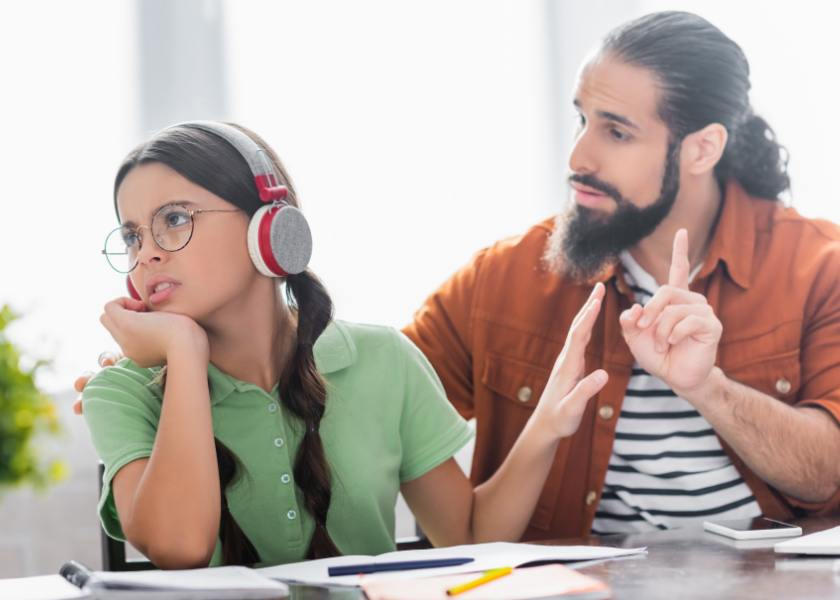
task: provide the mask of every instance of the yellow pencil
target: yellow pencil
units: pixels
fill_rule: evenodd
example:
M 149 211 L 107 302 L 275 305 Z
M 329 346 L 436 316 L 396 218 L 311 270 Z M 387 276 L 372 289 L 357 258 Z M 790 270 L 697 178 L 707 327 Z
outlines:
M 494 569 L 485 571 L 482 577 L 478 579 L 447 590 L 446 592 L 448 596 L 453 596 L 475 588 L 494 580 L 510 574 L 513 570 L 510 566 L 504 568 Z

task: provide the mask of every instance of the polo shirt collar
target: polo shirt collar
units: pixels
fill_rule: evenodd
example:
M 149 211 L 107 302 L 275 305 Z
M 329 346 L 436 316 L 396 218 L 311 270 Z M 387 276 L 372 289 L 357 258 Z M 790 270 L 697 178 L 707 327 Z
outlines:
M 352 366 L 357 358 L 356 346 L 344 325 L 336 321 L 332 321 L 316 341 L 313 350 L 317 369 L 323 376 Z M 210 388 L 211 407 L 219 404 L 234 391 L 241 392 L 252 390 L 256 388 L 253 384 L 237 380 L 222 372 L 210 363 L 208 369 L 208 377 Z

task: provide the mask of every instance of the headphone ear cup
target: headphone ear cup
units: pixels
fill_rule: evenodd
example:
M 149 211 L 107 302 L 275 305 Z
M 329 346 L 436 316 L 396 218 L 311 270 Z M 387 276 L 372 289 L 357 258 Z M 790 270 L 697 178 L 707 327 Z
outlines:
M 131 298 L 142 301 L 142 298 L 137 290 L 133 284 L 132 280 L 128 275 L 126 280 L 128 292 Z
M 261 274 L 271 277 L 283 277 L 300 273 L 307 268 L 312 254 L 312 240 L 311 231 L 303 213 L 296 208 L 285 204 L 279 206 L 272 204 L 260 208 L 251 219 L 248 232 L 248 247 L 253 263 Z

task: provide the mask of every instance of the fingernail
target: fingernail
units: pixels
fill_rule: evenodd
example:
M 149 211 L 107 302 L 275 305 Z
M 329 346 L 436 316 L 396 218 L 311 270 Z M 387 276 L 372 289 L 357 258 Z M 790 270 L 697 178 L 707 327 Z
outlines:
M 599 371 L 594 374 L 594 378 L 595 380 L 598 384 L 602 384 L 606 382 L 607 378 L 606 373 L 602 372 L 603 371 Z
M 82 377 L 89 377 L 87 378 L 94 376 L 95 373 L 91 371 L 85 371 L 82 375 Z
M 656 352 L 658 353 L 662 353 L 662 347 L 661 343 L 657 342 L 655 345 Z
M 102 353 L 101 353 L 98 358 L 98 363 L 100 367 L 104 367 L 104 364 L 105 360 L 113 358 L 110 352 L 106 351 Z
M 674 343 L 674 339 L 673 335 L 669 337 L 667 341 L 668 341 L 669 344 L 673 344 Z
M 643 327 L 647 326 L 648 322 L 647 316 L 643 315 L 639 320 L 637 324 L 639 327 Z

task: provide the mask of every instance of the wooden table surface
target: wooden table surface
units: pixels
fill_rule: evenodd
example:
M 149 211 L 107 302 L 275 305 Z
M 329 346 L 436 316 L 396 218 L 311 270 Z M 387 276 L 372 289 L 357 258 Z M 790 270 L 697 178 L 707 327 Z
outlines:
M 830 557 L 802 557 L 775 553 L 772 546 L 780 540 L 760 540 L 738 541 L 694 528 L 651 533 L 607 536 L 545 542 L 554 545 L 600 545 L 631 548 L 647 546 L 647 556 L 613 560 L 581 567 L 579 571 L 608 583 L 612 587 L 615 600 L 636 599 L 654 600 L 729 599 L 745 600 L 800 599 L 840 599 L 840 574 L 831 570 L 835 559 Z M 360 589 L 291 586 L 291 600 L 365 600 Z M 794 521 L 807 534 L 840 525 L 840 517 L 832 518 L 811 518 Z

